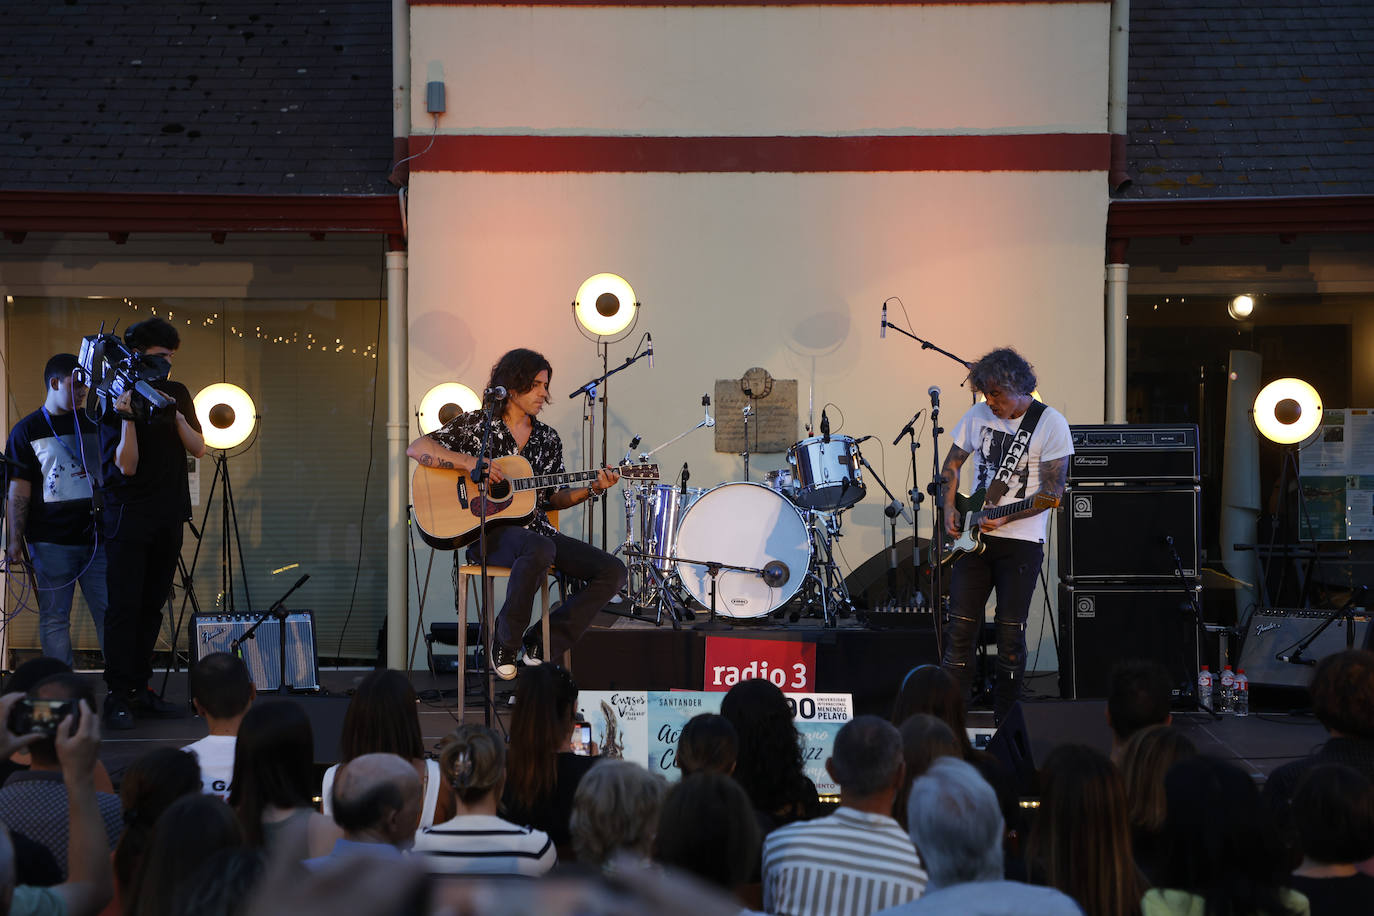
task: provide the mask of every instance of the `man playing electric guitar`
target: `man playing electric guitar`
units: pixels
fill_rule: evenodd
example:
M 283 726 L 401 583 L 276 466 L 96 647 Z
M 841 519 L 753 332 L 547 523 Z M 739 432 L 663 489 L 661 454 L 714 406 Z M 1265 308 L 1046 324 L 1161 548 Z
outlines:
M 540 490 L 533 515 L 524 526 L 514 524 L 489 526 L 487 533 L 488 563 L 511 568 L 505 601 L 496 620 L 496 644 L 491 651 L 493 671 L 503 680 L 514 679 L 523 643 L 526 664 L 538 664 L 543 657 L 558 658 L 577 641 L 599 611 L 626 582 L 626 568 L 620 560 L 586 543 L 559 533 L 549 521 L 545 510 L 566 510 L 606 490 L 620 479 L 615 470 L 603 469 L 591 487 Z M 502 356 L 491 370 L 488 388 L 505 387 L 507 396 L 496 401 L 488 453 L 490 459 L 518 454 L 527 460 L 536 475 L 565 474 L 562 444 L 557 432 L 536 418 L 548 399 L 552 365 L 540 354 L 528 349 L 514 349 Z M 442 428 L 413 441 L 407 450 L 408 456 L 425 466 L 475 471 L 481 446 L 482 411 L 473 411 L 454 418 Z M 550 567 L 588 583 L 550 616 L 550 655 L 545 656 L 538 627 L 528 627 L 540 581 Z M 490 464 L 490 479 L 495 483 L 505 478 L 499 467 Z M 463 562 L 455 553 L 455 565 Z
M 1037 383 L 1033 368 L 1013 349 L 1003 348 L 990 352 L 972 365 L 969 378 L 972 387 L 987 398 L 964 413 L 952 434 L 952 444 L 943 465 L 941 484 L 946 532 L 951 536 L 959 535 L 963 519 L 954 506 L 960 471 L 970 454 L 975 455 L 975 489 L 987 491 L 987 506 L 1028 500 L 1028 507 L 999 517 L 979 517 L 983 550 L 967 552 L 953 564 L 950 586 L 950 617 L 946 630 L 942 666 L 957 678 L 967 699 L 973 681 L 973 653 L 989 595 L 996 590 L 997 675 L 994 696 L 995 720 L 1000 724 L 1020 694 L 1026 659 L 1025 624 L 1041 564 L 1048 516 L 1033 497 L 1046 496 L 1039 504 L 1056 504 L 1065 487 L 1069 456 L 1073 451 L 1070 429 L 1063 415 L 1031 398 Z

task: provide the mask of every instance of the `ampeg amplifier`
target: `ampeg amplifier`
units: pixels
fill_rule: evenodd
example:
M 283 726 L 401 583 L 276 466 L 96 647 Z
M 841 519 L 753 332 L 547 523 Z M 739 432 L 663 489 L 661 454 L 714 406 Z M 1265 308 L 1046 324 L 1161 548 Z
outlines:
M 286 677 L 289 688 L 314 690 L 319 688 L 317 654 L 312 611 L 289 612 L 286 619 Z M 240 645 L 241 655 L 257 688 L 261 690 L 276 690 L 280 679 L 280 623 L 275 617 L 268 617 L 255 632 L 254 637 Z M 197 659 L 215 652 L 232 652 L 232 641 L 247 632 L 258 618 L 258 614 L 201 614 L 193 617 L 192 626 L 194 651 Z
M 1145 580 L 1174 580 L 1178 578 L 1172 551 L 1178 552 L 1184 578 L 1191 579 L 1199 576 L 1199 487 L 1116 487 L 1070 486 L 1059 511 L 1059 564 L 1061 578 L 1076 580 L 1108 580 L 1130 582 Z
M 1071 425 L 1074 453 L 1070 459 L 1068 477 L 1069 483 L 1100 482 L 1195 482 L 1199 480 L 1199 433 L 1196 425 L 1166 425 L 1125 424 L 1121 425 Z
M 1062 698 L 1106 698 L 1113 664 L 1121 659 L 1146 659 L 1160 662 L 1167 670 L 1174 699 L 1183 699 L 1195 685 L 1198 668 L 1198 633 L 1189 595 L 1200 602 L 1200 585 L 1188 588 L 1101 587 L 1061 585 L 1059 591 L 1060 639 L 1060 689 Z
M 1298 645 L 1314 633 L 1331 614 L 1331 610 L 1258 608 L 1250 616 L 1243 637 L 1239 662 L 1252 684 L 1294 687 L 1306 687 L 1311 679 L 1315 664 L 1329 655 L 1346 650 L 1347 643 L 1347 620 L 1343 615 L 1337 618 L 1302 651 L 1298 662 L 1282 661 L 1278 656 L 1291 656 L 1297 649 Z M 1353 649 L 1370 648 L 1370 617 L 1365 611 L 1357 611 L 1353 618 Z

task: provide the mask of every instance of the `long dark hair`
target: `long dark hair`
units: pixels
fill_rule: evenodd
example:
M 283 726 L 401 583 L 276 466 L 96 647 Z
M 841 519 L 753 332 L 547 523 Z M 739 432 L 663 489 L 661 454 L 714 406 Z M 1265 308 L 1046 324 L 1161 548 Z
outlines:
M 739 742 L 737 761 L 733 775 L 749 796 L 756 809 L 772 815 L 782 811 L 797 800 L 799 788 L 805 780 L 801 740 L 785 697 L 776 685 L 766 679 L 756 678 L 734 684 L 722 700 L 721 713 L 735 728 Z
M 1084 745 L 1063 745 L 1053 751 L 1043 767 L 1041 804 L 1027 843 L 1031 875 L 1074 898 L 1085 911 L 1096 916 L 1129 916 L 1138 912 L 1145 885 L 1133 858 L 1124 786 L 1112 762 L 1100 752 Z
M 399 672 L 391 669 L 377 669 L 365 676 L 358 685 L 345 714 L 340 741 L 341 761 L 347 762 L 366 753 L 390 753 L 412 761 L 423 759 L 425 754 L 418 714 L 417 697 L 407 678 Z
M 187 876 L 213 855 L 223 849 L 244 846 L 244 833 L 233 812 L 217 797 L 197 794 L 183 797 L 172 804 L 159 819 L 146 859 L 146 865 L 134 887 L 129 890 L 130 904 L 125 911 L 135 916 L 170 916 L 174 895 Z
M 562 666 L 547 663 L 522 670 L 517 685 L 515 707 L 511 722 L 507 761 L 507 786 L 512 798 L 523 806 L 532 806 L 536 801 L 553 793 L 557 779 L 557 753 L 570 734 L 577 702 L 578 688 L 571 675 Z
M 966 709 L 963 694 L 955 678 L 947 671 L 933 664 L 927 664 L 911 669 L 903 680 L 893 706 L 890 722 L 900 729 L 904 722 L 913 715 L 922 713 L 934 716 L 948 725 L 960 747 L 963 759 L 972 762 L 977 755 L 968 737 L 966 721 Z
M 1279 886 L 1285 872 L 1282 845 L 1269 808 L 1263 803 L 1251 777 L 1230 763 L 1198 755 L 1175 763 L 1165 777 L 1166 813 L 1164 836 L 1166 852 L 1157 886 L 1184 890 L 1204 898 L 1206 916 L 1238 916 L 1261 913 L 1277 916 L 1290 913 Z
M 289 809 L 310 806 L 313 786 L 313 734 L 309 719 L 299 705 L 289 700 L 265 702 L 250 709 L 240 725 L 236 742 L 229 803 L 238 815 L 249 843 L 255 846 L 263 845 L 262 815 L 268 805 Z
M 125 772 L 120 789 L 120 800 L 125 826 L 114 851 L 113 866 L 118 883 L 123 892 L 123 913 L 133 913 L 133 897 L 131 890 L 152 839 L 157 820 L 172 803 L 182 796 L 200 792 L 202 787 L 200 767 L 195 756 L 175 748 L 157 748 L 139 757 Z
M 504 387 L 511 393 L 519 394 L 529 391 L 534 385 L 537 374 L 541 371 L 547 372 L 551 382 L 552 376 L 552 367 L 548 360 L 539 352 L 524 348 L 518 348 L 509 351 L 501 356 L 491 369 L 487 388 Z M 506 399 L 502 399 L 498 403 L 504 409 Z

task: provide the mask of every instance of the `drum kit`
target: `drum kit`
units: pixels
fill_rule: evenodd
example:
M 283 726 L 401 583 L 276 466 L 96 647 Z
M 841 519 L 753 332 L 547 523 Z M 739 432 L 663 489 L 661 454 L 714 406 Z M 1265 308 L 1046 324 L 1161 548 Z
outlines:
M 712 620 L 761 621 L 790 612 L 793 621 L 805 613 L 823 618 L 827 627 L 854 611 L 844 579 L 834 557 L 834 541 L 841 536 L 843 514 L 866 496 L 859 439 L 829 433 L 827 423 L 823 435 L 804 438 L 787 449 L 787 466 L 767 472 L 764 482 L 728 481 L 709 488 L 690 487 L 686 464 L 678 484 L 625 483 L 626 540 L 619 549 L 630 571 L 626 597 L 637 607 L 657 611 L 657 621 L 689 618 L 692 600 L 711 613 Z M 695 427 L 714 424 L 709 416 Z

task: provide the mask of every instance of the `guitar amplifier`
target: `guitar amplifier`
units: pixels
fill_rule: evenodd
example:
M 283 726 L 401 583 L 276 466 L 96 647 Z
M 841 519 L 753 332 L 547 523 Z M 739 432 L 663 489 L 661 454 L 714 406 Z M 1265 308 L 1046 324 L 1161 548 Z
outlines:
M 1074 425 L 1070 427 L 1074 451 L 1070 459 L 1068 477 L 1069 483 L 1100 482 L 1197 482 L 1199 478 L 1199 435 L 1197 426 L 1124 424 L 1120 425 Z
M 1060 634 L 1060 689 L 1062 698 L 1106 698 L 1109 689 L 1111 668 L 1120 659 L 1146 659 L 1160 662 L 1168 672 L 1173 698 L 1179 701 L 1192 694 L 1198 671 L 1198 633 L 1188 594 L 1200 602 L 1200 586 L 1193 585 L 1186 589 L 1061 584 L 1059 591 Z
M 1346 649 L 1347 621 L 1343 616 L 1336 619 L 1300 654 L 1305 663 L 1292 663 L 1279 660 L 1277 655 L 1289 655 L 1323 623 L 1332 612 L 1321 609 L 1291 609 L 1257 608 L 1249 618 L 1245 631 L 1238 664 L 1243 668 L 1252 684 L 1292 687 L 1306 687 L 1310 682 L 1316 663 L 1328 656 Z M 1354 614 L 1354 649 L 1364 649 L 1370 646 L 1370 616 L 1362 610 Z
M 312 611 L 289 612 L 286 619 L 285 643 L 287 684 L 290 688 L 315 690 L 319 687 L 317 653 Z M 277 690 L 280 677 L 280 624 L 276 617 L 268 617 L 255 632 L 254 637 L 240 645 L 240 652 L 256 687 L 261 690 Z M 193 643 L 196 660 L 215 652 L 232 652 L 231 643 L 249 630 L 260 615 L 246 614 L 203 614 L 194 616 L 192 621 Z
M 1059 519 L 1059 571 L 1062 579 L 1134 582 L 1144 580 L 1178 580 L 1168 538 L 1173 538 L 1172 548 L 1179 554 L 1184 579 L 1193 579 L 1200 575 L 1199 532 L 1199 487 L 1181 487 L 1070 487 L 1066 492 Z

